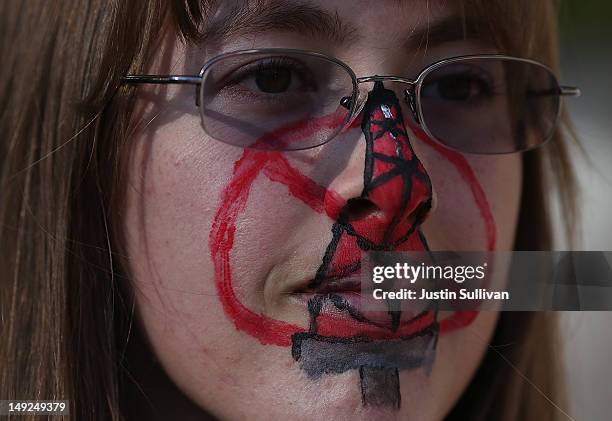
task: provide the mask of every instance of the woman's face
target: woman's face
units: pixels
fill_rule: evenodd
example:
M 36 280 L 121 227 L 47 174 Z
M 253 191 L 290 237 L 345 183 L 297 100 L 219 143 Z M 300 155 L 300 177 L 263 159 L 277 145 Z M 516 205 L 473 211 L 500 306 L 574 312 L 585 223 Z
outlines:
M 360 313 L 360 320 L 341 308 L 351 294 L 343 289 L 342 279 L 351 279 L 367 248 L 358 237 L 380 245 L 384 232 L 395 238 L 393 250 L 511 250 L 516 225 L 521 183 L 521 158 L 516 155 L 479 156 L 462 154 L 445 149 L 420 131 L 403 99 L 402 86 L 385 82 L 385 89 L 394 90 L 402 107 L 394 110 L 392 97 L 375 94 L 351 128 L 323 146 L 300 152 L 254 152 L 214 140 L 202 130 L 192 86 L 139 87 L 139 129 L 133 139 L 124 223 L 129 261 L 140 318 L 155 353 L 170 378 L 193 401 L 217 417 L 229 419 L 368 419 L 379 416 L 429 420 L 442 418 L 461 395 L 486 350 L 496 321 L 495 313 L 439 314 L 440 326 L 415 340 L 399 338 L 397 331 L 424 332 L 407 316 L 399 316 L 399 329 L 383 316 Z M 169 33 L 149 71 L 153 73 L 194 74 L 206 60 L 225 52 L 253 48 L 290 48 L 323 52 L 350 65 L 358 76 L 385 74 L 413 77 L 426 65 L 446 57 L 496 51 L 481 40 L 466 40 L 457 34 L 453 9 L 427 2 L 382 2 L 311 0 L 301 3 L 274 1 L 237 12 L 224 3 L 213 18 L 216 33 L 200 46 L 183 46 Z M 381 156 L 390 153 L 382 141 L 374 143 L 363 120 L 396 119 L 399 112 L 408 127 L 392 133 L 401 146 L 397 178 L 371 185 L 364 173 L 373 168 L 375 178 L 385 171 Z M 375 160 L 368 151 L 368 143 L 379 156 Z M 411 195 L 401 195 L 405 186 L 411 186 Z M 392 226 L 398 218 L 409 222 Z

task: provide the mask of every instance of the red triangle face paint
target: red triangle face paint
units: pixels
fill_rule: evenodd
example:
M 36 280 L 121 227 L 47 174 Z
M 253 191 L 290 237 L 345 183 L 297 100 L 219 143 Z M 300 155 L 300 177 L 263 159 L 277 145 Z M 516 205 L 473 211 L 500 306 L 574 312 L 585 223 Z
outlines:
M 237 329 L 257 339 L 261 344 L 291 347 L 293 357 L 310 377 L 359 369 L 363 402 L 367 405 L 380 405 L 398 408 L 400 404 L 398 370 L 430 366 L 438 335 L 469 325 L 474 321 L 477 312 L 457 312 L 437 323 L 435 312 L 429 311 L 408 315 L 391 312 L 384 320 L 362 311 L 342 294 L 325 292 L 326 281 L 353 275 L 359 271 L 362 253 L 371 250 L 428 250 L 427 242 L 419 228 L 430 209 L 432 192 L 430 179 L 410 144 L 397 98 L 380 83 L 375 86 L 364 109 L 361 122 L 367 149 L 364 176 L 364 189 L 359 197 L 347 200 L 335 192 L 317 183 L 292 166 L 283 153 L 245 150 L 241 158 L 235 162 L 232 178 L 222 191 L 220 204 L 214 218 L 209 238 L 210 250 L 215 269 L 215 282 L 219 298 L 225 312 Z M 317 300 L 309 305 L 310 327 L 304 327 L 273 319 L 249 309 L 239 300 L 234 291 L 230 253 L 233 247 L 237 219 L 244 212 L 253 182 L 262 175 L 272 182 L 284 184 L 289 194 L 318 213 L 325 214 L 331 219 L 330 240 L 311 288 L 320 290 Z M 411 127 L 417 138 L 457 169 L 461 182 L 467 185 L 481 216 L 487 237 L 488 250 L 493 250 L 495 245 L 495 227 L 492 213 L 483 190 L 469 164 L 461 154 L 444 148 L 429 138 L 417 127 Z M 304 129 L 296 132 L 293 141 L 298 141 L 320 125 L 327 127 L 337 123 L 326 116 L 301 125 Z M 343 355 L 342 362 L 324 360 L 325 355 Z M 380 354 L 381 344 L 390 352 Z

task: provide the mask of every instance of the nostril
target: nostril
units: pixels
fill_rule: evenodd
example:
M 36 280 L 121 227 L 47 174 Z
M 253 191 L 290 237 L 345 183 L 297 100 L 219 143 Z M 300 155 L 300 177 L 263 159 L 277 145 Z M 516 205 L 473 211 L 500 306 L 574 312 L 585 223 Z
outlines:
M 346 204 L 341 211 L 341 215 L 345 217 L 349 221 L 364 219 L 364 218 L 374 216 L 381 212 L 380 208 L 370 200 L 366 198 L 353 198 L 348 200 Z

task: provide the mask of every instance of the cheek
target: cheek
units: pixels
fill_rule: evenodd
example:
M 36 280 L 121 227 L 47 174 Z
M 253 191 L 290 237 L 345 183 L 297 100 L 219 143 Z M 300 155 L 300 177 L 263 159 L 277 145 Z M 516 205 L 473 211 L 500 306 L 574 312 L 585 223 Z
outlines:
M 241 151 L 201 138 L 201 130 L 197 125 L 184 122 L 178 129 L 172 124 L 158 128 L 149 128 L 147 134 L 140 134 L 134 138 L 128 176 L 124 222 L 131 274 L 133 278 L 140 312 L 148 328 L 163 331 L 174 324 L 187 322 L 197 326 L 207 305 L 218 305 L 214 283 L 214 270 L 208 247 L 209 232 L 221 189 L 230 176 L 233 162 Z M 210 312 L 207 317 L 220 319 L 224 316 L 217 312 Z M 208 324 L 196 328 L 208 329 Z
M 522 159 L 520 154 L 502 156 L 474 156 L 469 159 L 470 164 L 479 180 L 490 207 L 490 211 L 495 221 L 496 237 L 496 250 L 513 250 L 515 233 L 517 226 L 521 195 L 522 183 Z
M 424 225 L 424 231 L 427 235 L 432 249 L 445 250 L 511 250 L 517 221 L 522 179 L 522 161 L 520 155 L 476 156 L 447 151 L 438 146 L 432 147 L 431 141 L 415 137 L 414 146 L 425 165 L 431 178 L 435 193 L 435 208 Z
M 311 273 L 317 262 L 321 259 L 329 233 L 329 218 L 324 214 L 313 212 L 312 208 L 289 193 L 286 185 L 270 181 L 265 175 L 261 174 L 254 181 L 249 190 L 248 199 L 243 210 L 236 219 L 233 243 L 230 254 L 231 272 L 236 288 L 237 298 L 250 309 L 262 313 L 271 314 L 274 310 L 264 298 L 266 287 L 270 288 L 271 278 L 279 282 L 277 274 L 278 269 L 291 265 L 290 274 Z M 303 258 L 304 254 L 310 254 L 311 259 Z

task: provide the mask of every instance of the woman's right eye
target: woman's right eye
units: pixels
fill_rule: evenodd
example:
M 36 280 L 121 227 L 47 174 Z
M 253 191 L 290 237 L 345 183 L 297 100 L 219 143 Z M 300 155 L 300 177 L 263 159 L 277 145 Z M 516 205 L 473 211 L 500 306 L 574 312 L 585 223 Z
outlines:
M 313 91 L 315 87 L 314 76 L 302 65 L 279 58 L 280 59 L 270 59 L 248 64 L 233 72 L 224 85 L 223 89 L 236 89 L 249 92 L 250 94 L 268 96 L 276 96 L 285 94 L 301 93 L 307 91 Z
M 275 68 L 270 68 L 258 70 L 254 77 L 255 83 L 258 89 L 265 93 L 279 93 L 286 92 L 291 85 L 293 75 L 290 69 L 277 67 Z

